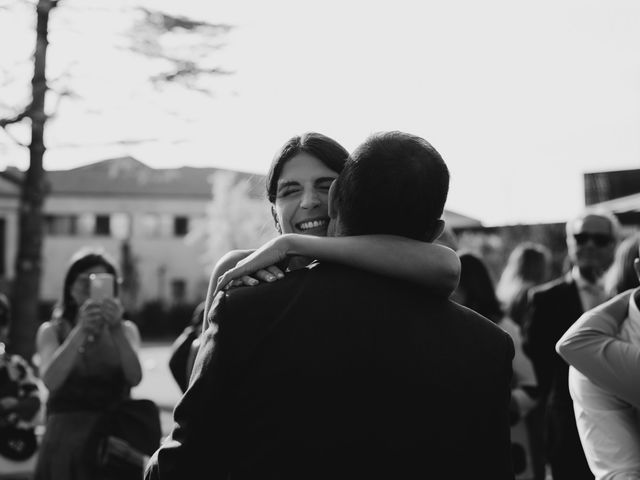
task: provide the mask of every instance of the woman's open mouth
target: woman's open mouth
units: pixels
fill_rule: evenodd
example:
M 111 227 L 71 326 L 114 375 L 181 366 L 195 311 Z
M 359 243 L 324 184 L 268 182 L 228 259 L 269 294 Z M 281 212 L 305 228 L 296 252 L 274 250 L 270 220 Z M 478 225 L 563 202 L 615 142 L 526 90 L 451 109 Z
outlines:
M 319 218 L 310 219 L 299 222 L 295 224 L 295 228 L 302 233 L 310 234 L 319 233 L 325 234 L 329 223 L 329 217 L 321 217 Z

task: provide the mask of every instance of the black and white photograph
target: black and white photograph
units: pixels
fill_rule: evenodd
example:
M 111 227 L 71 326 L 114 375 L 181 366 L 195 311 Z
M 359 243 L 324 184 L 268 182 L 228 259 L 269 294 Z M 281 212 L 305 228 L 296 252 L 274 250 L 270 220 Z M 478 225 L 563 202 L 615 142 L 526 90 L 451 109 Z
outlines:
M 640 3 L 634 0 L 487 1 L 275 0 L 0 0 L 0 480 L 321 480 L 345 479 L 640 480 Z

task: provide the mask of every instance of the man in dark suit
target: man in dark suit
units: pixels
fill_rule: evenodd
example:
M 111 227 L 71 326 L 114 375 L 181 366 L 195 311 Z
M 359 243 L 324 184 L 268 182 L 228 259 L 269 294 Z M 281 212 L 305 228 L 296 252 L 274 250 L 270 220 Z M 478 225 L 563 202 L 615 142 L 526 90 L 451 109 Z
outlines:
M 473 478 L 512 479 L 508 412 L 513 344 L 507 334 L 479 314 L 409 283 L 334 264 L 316 263 L 276 282 L 219 293 L 208 316 L 210 324 L 203 337 L 189 387 L 174 411 L 175 428 L 147 466 L 146 479 L 208 478 L 271 479 Z M 424 139 L 397 131 L 370 136 L 353 154 L 330 192 L 331 231 L 336 235 L 393 234 L 432 242 L 442 230 L 442 215 L 448 189 L 449 173 L 439 153 Z
M 587 310 L 603 302 L 606 296 L 602 283 L 602 276 L 612 261 L 618 237 L 619 223 L 611 214 L 603 213 L 584 213 L 566 224 L 566 237 L 569 259 L 573 268 L 565 276 L 531 290 L 529 308 L 523 331 L 523 348 L 532 361 L 538 380 L 541 396 L 540 403 L 544 420 L 544 450 L 551 467 L 554 480 L 577 480 L 594 478 L 588 466 L 577 431 L 572 400 L 568 388 L 568 364 L 555 352 L 555 344 L 570 326 Z

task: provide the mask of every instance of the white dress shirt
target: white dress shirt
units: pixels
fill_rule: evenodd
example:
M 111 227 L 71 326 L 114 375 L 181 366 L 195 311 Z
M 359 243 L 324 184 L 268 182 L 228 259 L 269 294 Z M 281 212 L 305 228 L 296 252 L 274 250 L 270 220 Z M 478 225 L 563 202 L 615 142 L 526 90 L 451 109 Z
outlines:
M 585 311 L 589 310 L 599 305 L 608 299 L 604 286 L 604 282 L 601 276 L 596 282 L 590 282 L 583 278 L 580 273 L 578 267 L 573 267 L 571 274 L 576 284 L 584 312 Z
M 640 405 L 638 396 L 640 381 L 640 312 L 632 294 L 629 296 L 626 319 L 621 324 L 619 319 L 613 318 L 601 307 L 586 313 L 569 329 L 557 344 L 558 353 L 571 365 L 569 372 L 569 389 L 573 400 L 578 431 L 588 463 L 597 480 L 640 479 Z

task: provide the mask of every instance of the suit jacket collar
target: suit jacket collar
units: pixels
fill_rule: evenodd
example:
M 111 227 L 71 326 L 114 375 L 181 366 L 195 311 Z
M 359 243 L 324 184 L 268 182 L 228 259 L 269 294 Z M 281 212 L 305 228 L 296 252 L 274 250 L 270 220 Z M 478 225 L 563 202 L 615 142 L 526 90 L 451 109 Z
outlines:
M 565 274 L 564 278 L 567 289 L 567 304 L 572 304 L 574 309 L 579 314 L 572 321 L 571 319 L 571 324 L 584 312 L 584 308 L 582 304 L 577 284 L 570 271 Z

